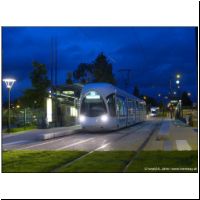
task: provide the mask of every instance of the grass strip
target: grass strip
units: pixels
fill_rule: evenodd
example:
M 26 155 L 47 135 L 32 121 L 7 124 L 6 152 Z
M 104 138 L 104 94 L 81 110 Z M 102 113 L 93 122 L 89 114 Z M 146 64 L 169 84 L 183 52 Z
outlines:
M 72 161 L 86 153 L 82 151 L 51 151 L 16 150 L 10 151 L 3 152 L 2 172 L 50 172 L 59 167 L 67 163 Z M 145 173 L 154 172 L 197 172 L 198 160 L 198 151 L 142 151 L 134 161 L 128 168 L 127 172 L 147 172 Z M 130 151 L 97 151 L 77 161 L 66 167 L 61 167 L 59 172 L 88 172 L 92 173 L 97 172 L 103 173 L 112 172 L 122 172 L 125 167 L 135 153 Z
M 104 173 L 111 172 L 121 172 L 126 165 L 129 161 L 133 155 L 133 152 L 129 151 L 97 151 L 78 161 L 71 165 L 67 167 L 64 167 L 60 169 L 60 172 L 92 172 L 90 173 L 100 172 Z
M 11 151 L 3 152 L 2 172 L 14 172 L 12 173 L 19 172 L 49 172 L 63 164 L 67 162 L 69 162 L 84 154 L 84 152 L 78 151 L 41 151 L 21 150 L 14 150 L 16 151 Z
M 157 172 L 163 173 L 164 172 L 197 172 L 198 160 L 198 152 L 196 151 L 144 151 L 139 154 L 139 155 L 129 167 L 127 171 L 128 172 L 148 172 L 152 173 Z

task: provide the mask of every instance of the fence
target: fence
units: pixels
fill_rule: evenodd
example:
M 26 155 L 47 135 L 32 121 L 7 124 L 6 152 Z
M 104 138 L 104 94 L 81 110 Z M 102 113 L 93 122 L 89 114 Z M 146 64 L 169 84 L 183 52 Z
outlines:
M 32 109 L 28 108 L 24 109 L 17 108 L 13 109 L 10 109 L 10 116 L 11 128 L 17 127 L 21 127 L 25 126 L 34 125 L 41 126 L 43 122 L 44 124 L 45 118 L 45 112 L 41 109 Z M 8 120 L 8 109 L 3 109 L 2 112 L 2 129 L 7 128 Z
M 46 111 L 45 111 L 41 109 L 34 109 L 28 108 L 24 109 L 16 108 L 10 110 L 10 118 L 11 128 L 22 127 L 28 126 L 35 125 L 39 128 L 49 128 L 53 127 L 70 126 L 76 124 L 76 116 L 71 116 L 70 113 L 70 108 L 65 105 L 60 105 L 59 109 L 54 106 L 53 105 L 53 110 L 52 117 L 53 121 L 49 123 L 47 123 L 46 115 Z M 8 125 L 8 109 L 3 109 L 2 112 L 2 129 L 6 129 Z

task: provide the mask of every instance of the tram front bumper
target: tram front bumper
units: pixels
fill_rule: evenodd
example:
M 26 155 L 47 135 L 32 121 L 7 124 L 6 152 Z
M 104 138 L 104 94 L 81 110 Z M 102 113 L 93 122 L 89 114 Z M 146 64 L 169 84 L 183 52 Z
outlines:
M 116 129 L 116 125 L 115 120 L 111 119 L 112 118 L 100 117 L 85 117 L 84 121 L 80 122 L 82 129 L 92 131 L 110 130 Z

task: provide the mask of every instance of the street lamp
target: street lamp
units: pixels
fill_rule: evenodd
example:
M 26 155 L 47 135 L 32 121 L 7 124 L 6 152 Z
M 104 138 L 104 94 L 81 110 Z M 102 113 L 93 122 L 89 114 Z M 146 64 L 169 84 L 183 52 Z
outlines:
M 180 82 L 179 80 L 176 80 L 176 81 L 177 86 Z
M 176 84 L 178 88 L 180 88 L 179 83 L 180 85 L 180 79 L 181 75 L 180 74 L 176 74 Z M 170 79 L 170 96 L 172 99 L 172 86 L 173 82 L 172 81 L 172 76 Z M 173 78 L 174 80 L 174 75 Z
M 8 89 L 8 132 L 10 132 L 10 92 L 14 83 L 16 80 L 14 79 L 8 78 L 3 79 L 4 83 L 5 81 L 6 86 Z
M 176 74 L 176 79 L 177 77 L 176 83 L 178 91 L 177 89 L 178 96 L 177 97 L 179 100 L 181 98 L 180 95 L 181 97 L 180 90 L 180 81 L 181 75 L 180 74 Z
M 176 77 L 178 80 L 180 78 L 180 74 L 177 74 Z

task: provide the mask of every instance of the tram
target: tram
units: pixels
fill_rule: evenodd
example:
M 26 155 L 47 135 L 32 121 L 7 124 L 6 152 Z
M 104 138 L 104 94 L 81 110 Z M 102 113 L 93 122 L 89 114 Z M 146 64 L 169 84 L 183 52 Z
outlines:
M 130 126 L 139 122 L 145 121 L 146 117 L 146 105 L 145 101 L 130 94 L 108 83 L 91 83 L 85 85 L 82 90 L 80 98 L 79 117 L 79 121 L 81 125 L 82 129 L 91 131 L 112 130 L 116 130 L 121 128 Z

